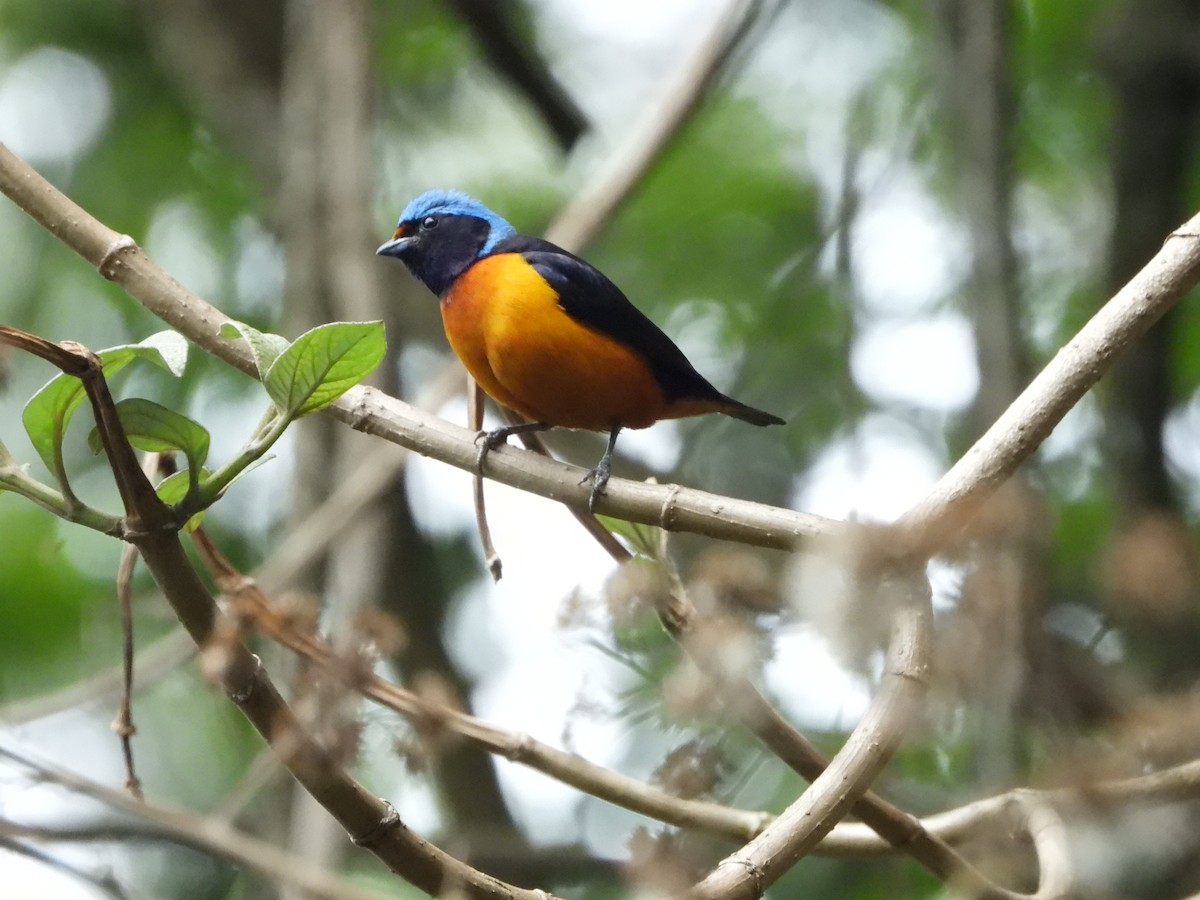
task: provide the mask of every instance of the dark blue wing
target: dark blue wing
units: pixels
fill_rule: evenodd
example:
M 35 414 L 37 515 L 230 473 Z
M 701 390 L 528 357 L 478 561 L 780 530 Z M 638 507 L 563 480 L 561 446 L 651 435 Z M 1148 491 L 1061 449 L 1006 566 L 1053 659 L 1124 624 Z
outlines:
M 724 401 L 729 400 L 696 371 L 683 353 L 665 333 L 629 301 L 616 285 L 589 263 L 545 240 L 523 236 L 517 236 L 498 243 L 492 253 L 516 252 L 521 254 L 556 291 L 562 309 L 575 320 L 608 336 L 635 351 L 646 361 L 669 402 L 685 399 Z

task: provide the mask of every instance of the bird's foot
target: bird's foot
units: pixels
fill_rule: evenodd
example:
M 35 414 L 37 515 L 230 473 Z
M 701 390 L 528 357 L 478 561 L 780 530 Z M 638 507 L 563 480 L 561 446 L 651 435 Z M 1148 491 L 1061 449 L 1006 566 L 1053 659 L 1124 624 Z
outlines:
M 591 483 L 592 487 L 588 503 L 588 512 L 594 512 L 599 496 L 604 493 L 611 474 L 611 460 L 606 457 L 595 467 L 588 471 L 580 481 L 580 485 Z
M 511 432 L 508 428 L 498 428 L 488 431 L 481 431 L 476 435 L 475 442 L 478 448 L 476 460 L 476 469 L 481 475 L 488 453 L 505 442 Z
M 544 431 L 551 427 L 547 423 L 535 422 L 524 422 L 498 428 L 488 431 L 480 431 L 477 435 L 475 440 L 479 448 L 476 461 L 477 471 L 482 475 L 484 463 L 489 452 L 504 444 L 509 436 L 514 435 L 527 434 Z

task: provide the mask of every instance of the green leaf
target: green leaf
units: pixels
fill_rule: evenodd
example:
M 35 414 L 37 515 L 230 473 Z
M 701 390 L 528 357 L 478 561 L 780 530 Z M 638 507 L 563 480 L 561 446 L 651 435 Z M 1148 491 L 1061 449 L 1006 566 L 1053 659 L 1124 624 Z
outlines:
M 129 398 L 116 403 L 116 411 L 130 444 L 140 450 L 154 452 L 178 451 L 185 454 L 193 471 L 197 471 L 207 459 L 210 437 L 206 429 L 190 418 L 152 401 L 141 398 Z M 98 429 L 93 429 L 87 440 L 94 454 L 101 451 Z
M 597 519 L 610 531 L 620 537 L 625 538 L 637 555 L 654 560 L 663 560 L 665 553 L 665 531 L 657 527 L 603 515 L 597 515 Z
M 242 337 L 250 347 L 260 379 L 265 381 L 268 372 L 277 359 L 290 345 L 287 339 L 277 334 L 261 332 L 249 325 L 236 321 L 231 321 L 222 325 L 219 332 L 221 336 L 227 338 Z
M 382 321 L 357 323 L 333 323 L 319 326 L 300 336 L 273 364 L 264 379 L 266 389 L 281 411 L 291 420 L 326 407 L 348 389 L 365 378 L 382 360 L 386 347 Z
M 36 393 L 25 406 L 22 416 L 24 426 L 37 453 L 52 472 L 59 472 L 57 460 L 63 437 L 73 413 L 85 396 L 82 383 L 77 377 L 59 373 Z M 186 364 L 188 345 L 183 337 L 172 331 L 165 331 L 150 336 L 137 344 L 116 346 L 98 352 L 104 375 L 110 377 L 135 359 L 142 359 L 152 363 L 179 377 L 182 373 Z
M 135 358 L 140 358 L 159 366 L 177 377 L 181 377 L 186 367 L 189 345 L 186 339 L 176 332 L 168 330 L 151 335 L 137 344 L 113 349 L 129 351 Z M 112 350 L 100 351 L 101 360 L 105 361 Z
M 173 505 L 181 501 L 187 494 L 189 487 L 189 472 L 180 470 L 163 479 L 156 487 L 156 492 L 159 498 L 167 505 Z M 200 477 L 205 478 L 212 474 L 207 468 L 200 470 Z
M 165 504 L 173 506 L 179 503 L 187 496 L 192 483 L 190 471 L 178 471 L 169 476 L 157 485 L 156 491 L 157 495 Z M 205 510 L 200 510 L 189 518 L 184 527 L 185 531 L 192 532 L 201 524 Z M 199 479 L 205 479 L 212 475 L 211 471 L 203 467 L 198 470 Z

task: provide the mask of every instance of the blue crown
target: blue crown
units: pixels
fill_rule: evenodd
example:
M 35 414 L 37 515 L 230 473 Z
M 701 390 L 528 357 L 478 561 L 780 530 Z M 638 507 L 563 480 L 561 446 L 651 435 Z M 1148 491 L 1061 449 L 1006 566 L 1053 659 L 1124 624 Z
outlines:
M 444 189 L 434 189 L 423 193 L 411 201 L 400 214 L 399 223 L 418 220 L 430 215 L 451 215 L 472 216 L 486 221 L 489 226 L 488 238 L 479 255 L 489 253 L 496 244 L 517 234 L 516 229 L 507 221 L 492 211 L 476 199 L 461 191 Z

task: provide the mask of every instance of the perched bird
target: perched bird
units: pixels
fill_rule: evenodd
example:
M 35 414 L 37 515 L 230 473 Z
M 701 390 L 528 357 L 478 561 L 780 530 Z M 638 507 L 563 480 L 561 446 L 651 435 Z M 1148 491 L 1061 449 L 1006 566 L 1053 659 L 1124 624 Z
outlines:
M 783 419 L 725 396 L 696 371 L 679 348 L 602 273 L 577 256 L 545 240 L 518 234 L 512 225 L 477 200 L 459 191 L 431 190 L 413 199 L 401 214 L 393 238 L 378 248 L 378 255 L 396 257 L 439 298 L 444 328 L 452 348 L 487 395 L 530 421 L 484 433 L 479 458 L 481 467 L 488 451 L 515 434 L 558 426 L 608 432 L 608 444 L 601 461 L 579 482 L 593 484 L 588 506 L 593 509 L 609 478 L 614 445 L 622 428 L 642 429 L 660 420 L 717 412 L 757 425 L 783 424 Z

